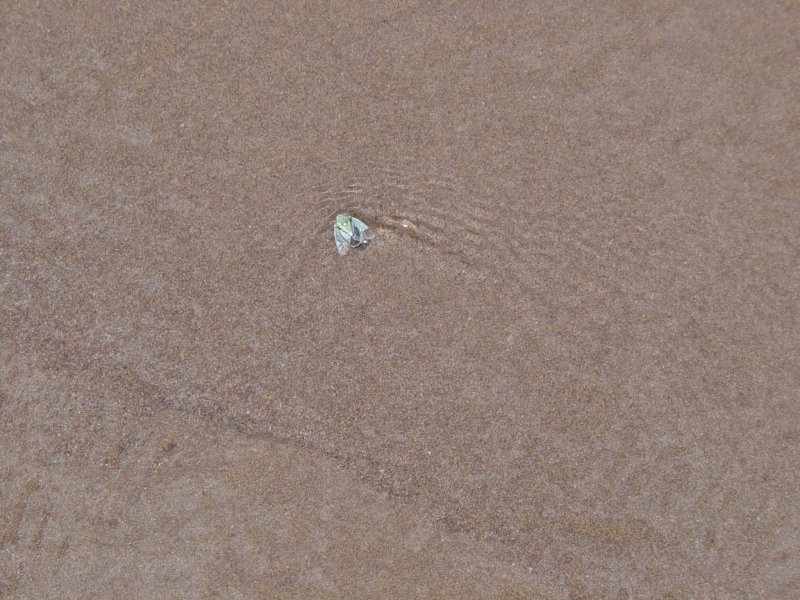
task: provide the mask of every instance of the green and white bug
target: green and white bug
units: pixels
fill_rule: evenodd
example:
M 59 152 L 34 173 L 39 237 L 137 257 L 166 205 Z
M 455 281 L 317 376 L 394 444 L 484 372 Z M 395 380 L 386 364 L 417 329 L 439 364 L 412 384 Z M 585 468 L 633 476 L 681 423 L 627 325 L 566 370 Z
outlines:
M 334 224 L 334 239 L 337 251 L 341 255 L 346 255 L 352 247 L 356 247 L 367 244 L 375 235 L 375 231 L 371 229 L 362 221 L 347 214 L 338 214 L 335 219 Z

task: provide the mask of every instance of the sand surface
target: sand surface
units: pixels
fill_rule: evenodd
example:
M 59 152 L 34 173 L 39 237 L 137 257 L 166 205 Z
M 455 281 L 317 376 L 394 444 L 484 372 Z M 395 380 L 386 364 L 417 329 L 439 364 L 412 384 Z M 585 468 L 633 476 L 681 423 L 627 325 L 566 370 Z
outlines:
M 0 598 L 412 598 L 416 597 L 501 598 L 791 598 L 800 588 L 800 42 L 800 5 L 794 2 L 424 2 L 409 2 L 70 2 L 4 2 L 0 7 Z M 377 228 L 370 247 L 339 258 L 332 243 L 331 218 L 346 209 Z

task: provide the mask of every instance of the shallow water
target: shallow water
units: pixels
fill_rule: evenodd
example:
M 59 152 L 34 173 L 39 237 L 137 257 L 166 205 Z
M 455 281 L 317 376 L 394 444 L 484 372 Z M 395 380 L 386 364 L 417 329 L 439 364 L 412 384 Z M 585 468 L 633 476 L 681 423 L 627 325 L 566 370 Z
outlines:
M 575 597 L 738 594 L 789 597 L 798 577 L 797 391 L 800 214 L 796 205 L 794 101 L 800 78 L 793 56 L 797 11 L 732 4 L 725 12 L 680 4 L 583 8 L 408 4 L 403 10 L 346 4 L 306 7 L 87 9 L 11 7 L 7 23 L 0 135 L 0 482 L 0 592 L 14 597 L 142 592 L 138 595 L 339 596 Z M 378 232 L 368 246 L 340 258 L 331 242 L 331 219 L 346 210 Z

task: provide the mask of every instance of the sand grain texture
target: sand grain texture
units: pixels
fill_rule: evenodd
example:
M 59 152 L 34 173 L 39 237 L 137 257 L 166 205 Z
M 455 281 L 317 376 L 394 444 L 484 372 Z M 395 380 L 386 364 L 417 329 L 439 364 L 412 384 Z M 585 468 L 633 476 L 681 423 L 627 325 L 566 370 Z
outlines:
M 488 3 L 379 2 L 174 4 L 9 2 L 0 16 L 0 597 L 51 597 L 754 597 L 789 598 L 800 586 L 800 331 L 800 189 L 799 9 L 796 3 L 578 2 Z M 338 257 L 331 241 L 331 216 L 346 209 L 378 229 L 369 248 Z

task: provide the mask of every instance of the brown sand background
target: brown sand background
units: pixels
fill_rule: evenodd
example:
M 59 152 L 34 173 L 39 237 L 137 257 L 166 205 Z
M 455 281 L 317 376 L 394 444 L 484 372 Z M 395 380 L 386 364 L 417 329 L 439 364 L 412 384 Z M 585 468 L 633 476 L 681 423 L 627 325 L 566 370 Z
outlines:
M 800 6 L 795 2 L 558 2 L 273 2 L 267 3 L 3 2 L 0 14 L 0 596 L 25 598 L 330 597 L 648 597 L 792 598 L 800 587 L 800 334 L 798 330 L 800 287 Z M 340 259 L 331 242 L 330 216 L 346 208 L 378 227 L 372 247 Z

